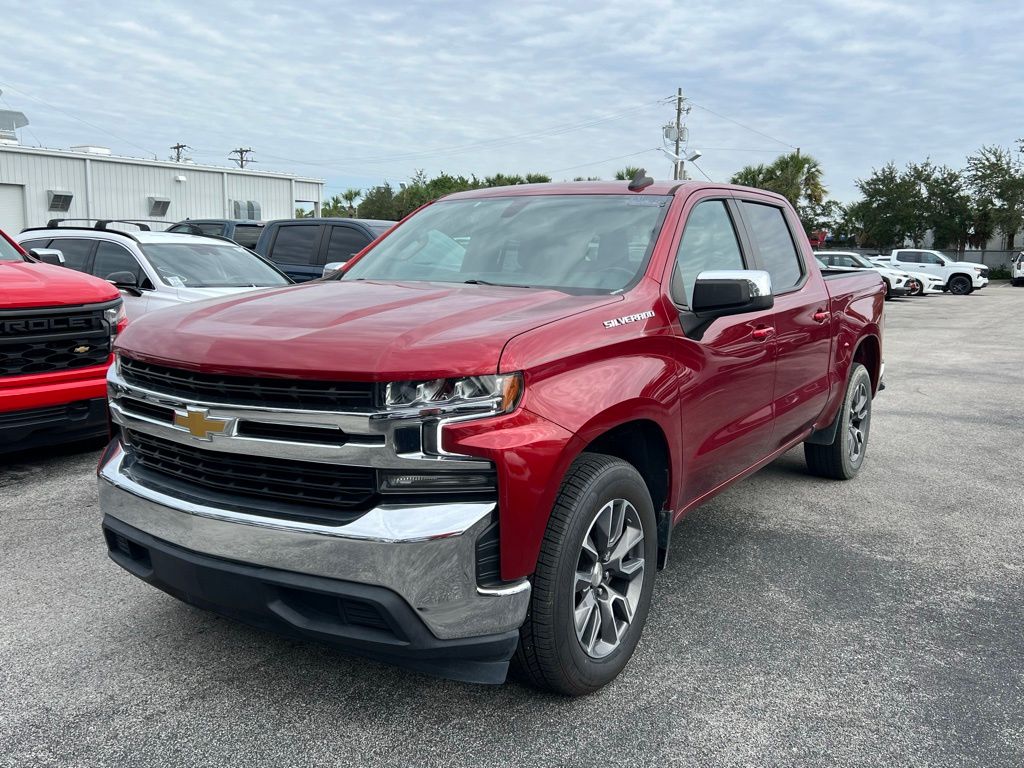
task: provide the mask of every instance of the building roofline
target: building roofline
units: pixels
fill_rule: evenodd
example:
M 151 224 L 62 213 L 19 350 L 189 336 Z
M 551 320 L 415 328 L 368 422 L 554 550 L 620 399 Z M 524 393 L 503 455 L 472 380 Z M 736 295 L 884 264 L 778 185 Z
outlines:
M 305 177 L 283 172 L 260 171 L 205 164 L 177 162 L 169 160 L 158 160 L 117 155 L 105 155 L 75 151 L 68 149 L 56 149 L 9 144 L 0 144 L 0 153 L 9 152 L 60 157 L 72 159 L 87 159 L 97 162 L 107 162 L 160 167 L 183 170 L 188 169 L 245 176 L 268 177 L 292 180 L 298 182 L 324 185 L 326 180 L 322 178 Z

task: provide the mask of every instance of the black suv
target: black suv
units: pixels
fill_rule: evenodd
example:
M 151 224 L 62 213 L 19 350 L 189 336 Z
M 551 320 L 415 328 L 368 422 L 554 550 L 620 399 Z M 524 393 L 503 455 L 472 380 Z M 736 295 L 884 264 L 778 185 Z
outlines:
M 339 218 L 304 218 L 299 219 L 270 221 L 266 224 L 255 249 L 257 253 L 273 262 L 293 280 L 300 282 L 321 277 L 327 264 L 344 262 L 393 226 L 396 222 L 383 220 Z

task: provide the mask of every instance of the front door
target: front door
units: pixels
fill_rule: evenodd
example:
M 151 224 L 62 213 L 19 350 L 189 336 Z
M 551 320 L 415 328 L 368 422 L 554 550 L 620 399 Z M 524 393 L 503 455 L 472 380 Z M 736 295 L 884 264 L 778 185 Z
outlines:
M 753 268 L 733 202 L 727 198 L 707 196 L 698 199 L 684 216 L 684 229 L 679 237 L 671 279 L 671 298 L 681 314 L 674 354 L 680 364 L 679 387 L 683 442 L 682 503 L 689 504 L 758 462 L 765 455 L 772 428 L 772 397 L 775 373 L 772 310 L 718 318 L 703 327 L 693 327 L 693 317 L 688 308 L 697 275 L 703 271 Z

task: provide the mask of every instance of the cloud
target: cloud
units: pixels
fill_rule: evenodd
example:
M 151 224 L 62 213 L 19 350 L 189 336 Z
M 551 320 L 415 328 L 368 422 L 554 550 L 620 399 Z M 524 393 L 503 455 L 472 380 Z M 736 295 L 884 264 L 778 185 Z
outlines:
M 881 2 L 874 0 L 830 0 L 824 3 L 664 1 L 544 3 L 409 2 L 376 8 L 350 2 L 254 3 L 151 2 L 142 6 L 118 0 L 32 7 L 0 0 L 7 102 L 29 114 L 33 136 L 50 147 L 97 142 L 129 155 L 144 147 L 164 158 L 177 140 L 194 146 L 196 161 L 225 164 L 231 148 L 252 145 L 261 168 L 325 177 L 331 190 L 408 178 L 417 169 L 481 174 L 574 169 L 555 176 L 610 175 L 623 164 L 644 164 L 659 177 L 669 174 L 669 162 L 653 151 L 624 160 L 599 161 L 651 149 L 660 144 L 660 127 L 674 116 L 670 105 L 656 103 L 680 87 L 698 105 L 688 116 L 691 146 L 703 149 L 702 169 L 721 181 L 745 163 L 767 161 L 791 144 L 821 160 L 832 192 L 843 200 L 855 196 L 854 180 L 891 159 L 899 163 L 926 157 L 960 167 L 965 155 L 984 143 L 1011 144 L 1024 130 L 1020 54 L 1008 31 L 1022 28 L 1024 5 L 983 2 Z M 99 131 L 27 97 L 40 99 L 107 131 Z M 714 114 L 725 115 L 777 140 L 747 130 Z M 574 131 L 549 129 L 594 121 Z

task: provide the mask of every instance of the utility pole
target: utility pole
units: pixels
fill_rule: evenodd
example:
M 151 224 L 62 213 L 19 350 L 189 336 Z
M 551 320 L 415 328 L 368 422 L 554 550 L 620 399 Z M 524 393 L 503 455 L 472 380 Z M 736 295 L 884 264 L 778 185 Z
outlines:
M 176 162 L 182 162 L 182 153 L 187 149 L 191 149 L 189 146 L 179 142 L 169 148 L 175 153 L 173 160 Z
M 677 158 L 679 158 L 682 135 L 682 125 L 683 103 L 682 91 L 681 87 L 677 89 L 676 110 L 674 153 Z M 676 180 L 683 178 L 682 171 L 683 160 L 677 159 L 674 163 L 673 179 Z
M 238 164 L 239 168 L 244 168 L 249 162 L 256 162 L 246 157 L 253 152 L 252 148 L 238 148 L 229 153 L 229 157 L 232 159 Z

